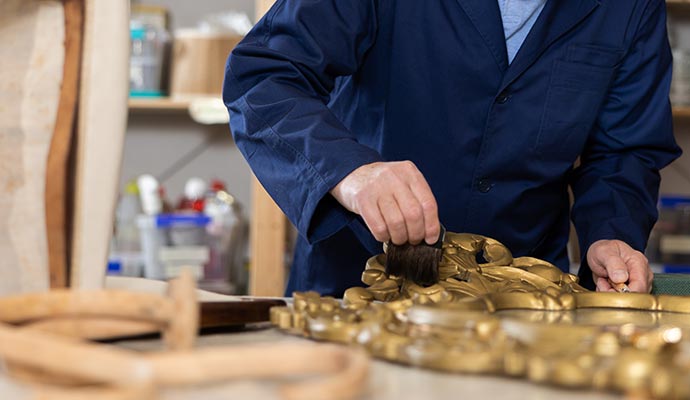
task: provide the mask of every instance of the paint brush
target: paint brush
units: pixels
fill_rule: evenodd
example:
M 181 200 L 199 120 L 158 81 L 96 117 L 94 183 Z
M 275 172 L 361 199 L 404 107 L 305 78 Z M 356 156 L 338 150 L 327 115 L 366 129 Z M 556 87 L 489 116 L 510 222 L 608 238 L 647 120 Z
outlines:
M 442 247 L 446 231 L 442 224 L 441 226 L 439 238 L 434 244 L 428 244 L 425 242 L 415 245 L 409 243 L 398 245 L 389 242 L 387 247 L 386 258 L 386 274 L 398 276 L 422 286 L 430 286 L 437 283 L 439 278 L 438 268 L 442 257 Z
M 613 282 L 610 278 L 608 281 L 611 286 L 616 292 L 623 293 L 627 293 L 631 292 L 627 284 L 625 283 L 617 283 Z

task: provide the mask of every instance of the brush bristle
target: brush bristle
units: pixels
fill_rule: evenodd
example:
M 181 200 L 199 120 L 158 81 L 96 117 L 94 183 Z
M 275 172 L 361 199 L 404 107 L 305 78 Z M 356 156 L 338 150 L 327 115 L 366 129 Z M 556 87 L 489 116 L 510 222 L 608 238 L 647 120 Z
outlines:
M 386 272 L 390 275 L 398 276 L 422 286 L 430 286 L 437 283 L 439 278 L 438 266 L 442 256 L 442 249 L 439 247 L 434 247 L 423 243 L 418 245 L 405 244 L 401 245 L 397 245 L 389 244 L 386 255 Z

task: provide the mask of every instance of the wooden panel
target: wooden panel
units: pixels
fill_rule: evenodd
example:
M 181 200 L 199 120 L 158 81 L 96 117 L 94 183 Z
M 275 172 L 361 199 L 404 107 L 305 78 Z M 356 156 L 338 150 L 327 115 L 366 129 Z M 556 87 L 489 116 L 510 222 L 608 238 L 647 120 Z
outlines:
M 178 112 L 187 113 L 189 109 L 190 101 L 188 98 L 182 99 L 166 97 L 161 98 L 130 98 L 128 102 L 129 111 L 132 112 Z
M 685 119 L 690 118 L 690 107 L 686 106 L 677 106 L 673 107 L 673 116 L 678 119 Z
M 51 288 L 63 288 L 68 286 L 68 280 L 67 204 L 68 160 L 75 124 L 75 118 L 78 94 L 81 57 L 81 41 L 83 25 L 83 0 L 64 0 L 65 42 L 65 58 L 61 91 L 57 117 L 47 162 L 45 185 L 45 194 L 47 241 Z
M 46 230 L 45 192 L 46 166 L 60 98 L 60 89 L 65 53 L 64 41 L 65 37 L 63 4 L 59 1 L 3 0 L 0 4 L 0 255 L 0 294 L 47 290 L 49 281 Z
M 227 56 L 243 37 L 235 35 L 223 35 L 205 34 L 194 32 L 176 34 L 173 46 L 173 60 L 170 85 L 171 97 L 195 95 L 211 95 L 220 97 L 222 90 L 223 81 Z
M 124 136 L 126 130 L 129 63 L 129 2 L 125 0 L 85 0 L 84 44 L 81 86 L 80 90 L 78 132 L 76 142 L 75 196 L 71 254 L 71 286 L 77 288 L 95 288 L 102 287 L 106 269 L 109 240 L 111 236 L 115 209 Z
M 221 302 L 204 302 L 200 303 L 200 320 L 199 324 L 200 328 L 226 327 L 231 326 L 270 321 L 270 309 L 273 307 L 285 306 L 285 301 L 278 299 L 255 299 L 248 298 L 237 301 Z
M 252 180 L 252 208 L 253 212 L 250 225 L 251 245 L 250 294 L 261 296 L 282 296 L 285 288 L 285 258 L 287 222 L 284 215 L 255 177 Z M 274 2 L 274 0 L 256 0 L 256 16 L 257 20 L 261 18 Z
M 256 296 L 282 296 L 285 288 L 285 267 L 286 217 L 273 201 L 255 177 L 252 178 L 252 207 L 253 213 L 250 228 L 251 243 L 250 294 Z
M 273 4 L 274 4 L 275 0 L 255 0 L 256 19 L 257 21 L 268 11 Z

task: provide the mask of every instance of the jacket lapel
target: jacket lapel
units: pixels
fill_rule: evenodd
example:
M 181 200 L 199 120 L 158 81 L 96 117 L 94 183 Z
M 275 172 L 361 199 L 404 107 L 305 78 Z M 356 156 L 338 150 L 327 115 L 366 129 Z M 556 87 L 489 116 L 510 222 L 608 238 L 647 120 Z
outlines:
M 457 0 L 480 34 L 494 56 L 501 71 L 505 71 L 508 67 L 508 62 L 506 46 L 500 10 L 497 0 Z
M 535 62 L 542 53 L 554 42 L 581 22 L 600 4 L 598 0 L 548 0 L 544 8 L 507 71 L 502 84 L 501 91 L 507 87 Z M 498 3 L 494 0 L 483 0 L 492 3 Z

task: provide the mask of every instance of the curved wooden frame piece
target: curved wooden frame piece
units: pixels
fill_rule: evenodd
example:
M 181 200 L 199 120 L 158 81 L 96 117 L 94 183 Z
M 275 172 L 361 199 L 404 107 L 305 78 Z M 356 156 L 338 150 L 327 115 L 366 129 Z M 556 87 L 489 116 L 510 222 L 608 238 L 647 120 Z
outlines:
M 113 291 L 72 292 L 61 290 L 51 293 L 18 296 L 0 300 L 0 358 L 4 361 L 10 376 L 22 382 L 39 386 L 34 393 L 40 398 L 53 400 L 98 398 L 120 400 L 156 398 L 157 388 L 215 383 L 229 380 L 317 376 L 306 380 L 291 381 L 278 389 L 285 399 L 348 399 L 358 396 L 366 386 L 369 362 L 366 352 L 333 345 L 306 343 L 286 343 L 217 347 L 192 351 L 197 332 L 199 314 L 194 277 L 186 270 L 180 277 L 170 283 L 169 297 Z M 163 331 L 165 343 L 173 351 L 143 354 L 106 345 L 86 342 L 79 339 L 95 337 L 111 338 L 124 333 L 149 333 Z M 338 304 L 331 298 L 330 307 L 334 308 Z M 18 328 L 8 323 L 23 323 Z
M 133 320 L 124 318 L 92 317 L 78 317 L 68 316 L 64 317 L 49 318 L 40 320 L 22 325 L 23 328 L 34 331 L 46 332 L 63 336 L 78 338 L 88 340 L 110 340 L 118 338 L 126 338 L 158 333 L 164 331 L 168 325 L 139 320 Z
M 199 327 L 199 308 L 196 297 L 196 287 L 193 275 L 188 271 L 183 271 L 181 275 L 170 282 L 168 298 L 157 295 L 113 290 L 93 291 L 81 291 L 59 290 L 45 293 L 22 295 L 0 299 L 0 322 L 24 325 L 30 330 L 57 333 L 67 336 L 85 339 L 108 339 L 162 332 L 168 348 L 174 350 L 192 349 Z
M 129 319 L 153 322 L 157 324 L 167 324 L 175 315 L 175 308 L 171 300 L 160 296 L 140 293 L 132 293 L 121 291 L 81 291 L 59 290 L 51 292 L 16 296 L 0 299 L 0 320 L 7 323 L 18 324 L 53 318 L 70 317 L 103 317 Z
M 532 381 L 574 388 L 588 388 L 636 394 L 645 393 L 655 398 L 690 398 L 690 365 L 684 361 L 690 359 L 690 298 L 686 297 L 630 293 L 595 293 L 580 287 L 576 276 L 562 272 L 550 263 L 534 258 L 514 258 L 507 248 L 495 240 L 481 236 L 447 232 L 444 253 L 439 270 L 440 282 L 429 287 L 422 287 L 385 273 L 385 254 L 368 259 L 362 279 L 368 288 L 357 287 L 346 290 L 342 304 L 334 306 L 331 298 L 322 298 L 315 292 L 295 293 L 292 307 L 272 308 L 271 323 L 288 332 L 320 340 L 363 345 L 373 356 L 396 362 L 451 372 L 499 374 L 524 378 Z M 482 255 L 486 262 L 477 263 L 477 255 Z
M 85 342 L 40 332 L 32 332 L 0 323 L 0 355 L 9 365 L 8 371 L 16 378 L 28 383 L 41 383 L 40 393 L 48 399 L 86 398 L 90 395 L 101 394 L 113 399 L 129 399 L 144 394 L 151 395 L 157 388 L 199 385 L 241 379 L 271 379 L 312 376 L 305 380 L 283 384 L 280 391 L 285 399 L 349 399 L 361 394 L 368 376 L 369 360 L 364 351 L 326 344 L 300 343 L 286 343 L 217 347 L 191 351 L 143 354 L 110 346 Z M 68 386 L 60 388 L 49 384 Z
M 163 333 L 163 338 L 168 348 L 172 350 L 188 350 L 194 347 L 199 325 L 200 315 L 199 306 L 197 300 L 197 296 L 195 280 L 190 270 L 184 270 L 178 279 L 172 280 L 169 286 L 169 296 L 172 300 L 174 317 L 170 318 L 168 328 Z
M 84 8 L 84 0 L 63 0 L 65 24 L 65 57 L 61 90 L 58 111 L 47 160 L 45 186 L 45 211 L 50 283 L 50 288 L 66 288 L 69 283 L 69 277 L 67 253 L 68 245 L 68 193 L 69 157 L 75 125 L 77 104 L 79 89 L 79 80 L 81 60 Z

